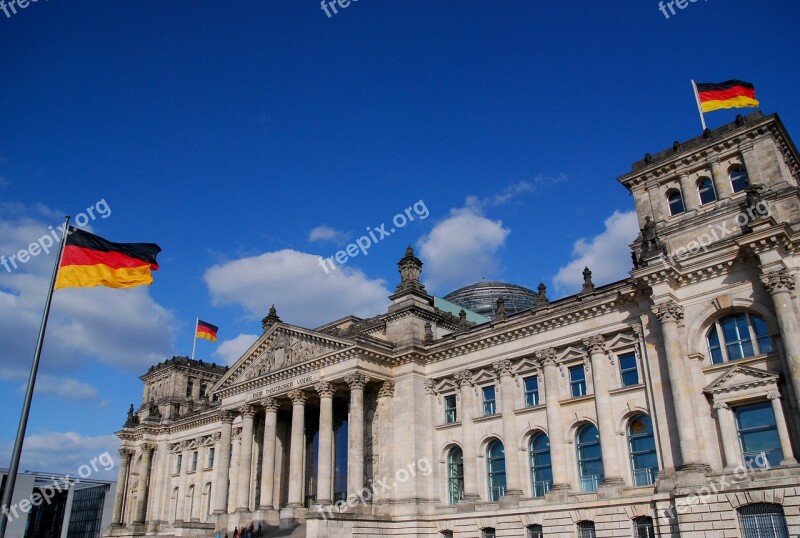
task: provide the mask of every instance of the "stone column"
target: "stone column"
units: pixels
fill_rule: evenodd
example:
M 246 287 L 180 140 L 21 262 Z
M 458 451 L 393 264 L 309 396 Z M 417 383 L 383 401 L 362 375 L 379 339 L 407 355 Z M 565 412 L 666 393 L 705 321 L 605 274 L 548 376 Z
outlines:
M 690 180 L 688 175 L 682 174 L 680 177 L 681 192 L 685 210 L 687 212 L 695 210 L 699 207 L 699 198 L 696 185 Z
M 228 513 L 232 513 L 236 510 L 239 475 L 239 467 L 241 448 L 241 439 L 242 429 L 239 427 L 232 429 L 232 441 L 231 464 L 229 472 L 230 479 L 229 484 L 228 506 L 227 509 Z
M 219 414 L 219 418 L 222 424 L 222 428 L 217 457 L 215 463 L 216 468 L 215 473 L 215 495 L 214 514 L 219 515 L 227 513 L 228 498 L 229 492 L 229 476 L 231 457 L 232 429 L 233 415 L 226 411 Z
M 141 467 L 139 475 L 139 481 L 137 489 L 136 517 L 134 522 L 138 524 L 144 524 L 146 513 L 148 496 L 147 493 L 149 482 L 150 470 L 153 452 L 156 446 L 148 442 L 141 445 L 142 454 Z
M 589 350 L 592 367 L 596 414 L 600 438 L 602 460 L 604 471 L 604 479 L 603 484 L 623 484 L 619 462 L 612 404 L 609 389 L 609 382 L 615 376 L 610 367 L 610 362 L 605 349 L 605 341 L 603 336 L 594 336 L 583 340 L 583 345 Z
M 769 292 L 774 303 L 787 363 L 788 376 L 791 380 L 795 398 L 800 401 L 800 332 L 793 302 L 792 293 L 795 288 L 795 281 L 794 276 L 784 269 L 763 274 L 760 279 Z
M 318 455 L 318 472 L 317 495 L 316 503 L 325 506 L 332 504 L 332 497 L 331 493 L 332 487 L 333 455 L 333 423 L 332 402 L 335 391 L 329 382 L 322 381 L 314 386 L 320 398 L 319 432 Z
M 549 442 L 550 446 L 553 481 L 552 490 L 569 490 L 567 464 L 564 437 L 564 426 L 562 420 L 559 399 L 559 368 L 554 347 L 535 352 L 537 359 L 542 363 L 545 383 L 546 412 Z
M 112 525 L 121 525 L 123 522 L 122 514 L 123 514 L 125 496 L 128 488 L 127 482 L 131 459 L 134 454 L 132 450 L 125 448 L 119 448 L 120 460 L 120 464 L 115 495 L 114 508 L 112 519 Z
M 680 469 L 697 469 L 706 470 L 707 466 L 701 460 L 694 420 L 694 415 L 692 407 L 693 398 L 689 391 L 690 378 L 687 374 L 690 366 L 683 354 L 678 328 L 678 322 L 683 319 L 683 307 L 672 301 L 652 306 L 652 310 L 662 325 L 663 342 L 670 381 L 670 386 L 677 424 L 680 450 L 682 462 Z
M 237 485 L 237 512 L 250 512 L 250 492 L 252 472 L 253 423 L 255 414 L 254 408 L 248 404 L 240 408 L 240 413 L 243 417 L 242 436 L 239 467 L 239 477 Z
M 345 376 L 344 381 L 350 386 L 350 398 L 348 428 L 348 470 L 347 491 L 348 495 L 358 495 L 364 486 L 364 388 L 369 379 L 366 375 L 357 372 L 350 375 Z
M 718 161 L 712 163 L 712 178 L 716 193 L 717 200 L 730 197 L 732 193 L 732 188 L 730 184 L 726 169 L 722 163 Z
M 502 360 L 492 364 L 500 381 L 502 423 L 505 452 L 506 478 L 506 495 L 523 495 L 522 488 L 517 433 L 516 418 L 514 411 L 514 397 L 515 385 L 511 371 L 511 362 L 507 360 Z
M 288 502 L 287 507 L 295 508 L 303 506 L 302 494 L 304 478 L 303 458 L 304 448 L 304 432 L 305 420 L 304 413 L 307 396 L 302 390 L 293 390 L 288 393 L 288 397 L 292 400 L 293 407 L 291 429 L 289 481 Z
M 474 389 L 472 372 L 468 370 L 463 370 L 455 373 L 455 380 L 460 389 L 462 418 L 461 423 L 464 482 L 464 494 L 463 501 L 474 502 L 480 499 L 477 484 L 477 451 L 473 418 L 474 414 Z
M 273 397 L 267 397 L 260 401 L 265 410 L 264 433 L 262 464 L 260 510 L 271 510 L 275 509 L 274 502 L 275 464 L 276 453 L 277 419 L 278 402 Z
M 782 451 L 782 459 L 779 465 L 786 465 L 798 463 L 794 456 L 783 410 L 781 403 L 780 394 L 777 390 L 768 393 L 768 398 L 771 402 Z
M 183 441 L 180 443 L 181 453 L 181 463 L 179 483 L 178 497 L 176 500 L 176 520 L 181 521 L 188 520 L 185 516 L 185 503 L 189 485 L 188 480 L 188 471 L 190 464 L 190 456 L 191 452 L 189 448 L 189 441 Z
M 732 411 L 727 403 L 723 402 L 715 402 L 714 407 L 717 411 L 719 422 L 725 459 L 725 470 L 733 470 L 742 462 L 738 455 L 736 431 Z
M 201 437 L 197 437 L 197 452 L 198 456 L 196 469 L 193 477 L 194 493 L 194 498 L 195 500 L 192 505 L 192 511 L 190 514 L 190 521 L 200 521 L 203 503 L 202 499 L 204 480 L 203 481 L 204 475 L 203 471 L 204 467 L 204 460 L 206 453 L 206 448 Z
M 383 381 L 377 396 L 377 412 L 381 424 L 378 437 L 379 469 L 374 478 L 390 476 L 392 463 L 395 459 L 394 451 L 395 447 L 393 440 L 394 428 L 404 426 L 391 423 L 389 419 L 392 415 L 393 400 L 395 392 L 395 381 Z M 373 487 L 373 505 L 387 501 L 392 495 L 391 491 L 383 492 L 381 487 Z

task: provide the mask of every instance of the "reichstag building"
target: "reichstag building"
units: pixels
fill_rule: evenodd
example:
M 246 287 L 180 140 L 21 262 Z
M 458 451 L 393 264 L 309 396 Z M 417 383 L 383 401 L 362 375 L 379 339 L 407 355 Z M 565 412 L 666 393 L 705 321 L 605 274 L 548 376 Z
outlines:
M 796 285 L 800 258 L 800 162 L 796 148 L 778 117 L 757 112 L 638 160 L 618 181 L 634 199 L 641 232 L 631 247 L 631 269 L 627 279 L 596 287 L 587 268 L 580 293 L 550 299 L 543 284 L 535 290 L 509 284 L 484 283 L 464 288 L 441 299 L 429 295 L 421 281 L 423 263 L 409 246 L 398 264 L 399 280 L 387 311 L 368 320 L 350 316 L 314 329 L 284 324 L 274 307 L 262 321 L 263 333 L 230 369 L 179 356 L 153 366 L 141 378 L 144 395 L 119 432 L 121 459 L 110 536 L 210 537 L 252 524 L 266 535 L 324 538 L 401 536 L 435 538 L 790 537 L 800 535 L 800 469 L 795 456 L 800 447 L 800 328 Z

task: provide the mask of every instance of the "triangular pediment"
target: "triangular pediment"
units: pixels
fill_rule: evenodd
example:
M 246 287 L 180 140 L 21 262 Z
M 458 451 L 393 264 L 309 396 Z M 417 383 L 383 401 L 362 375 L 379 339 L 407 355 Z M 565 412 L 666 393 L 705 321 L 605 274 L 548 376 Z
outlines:
M 283 324 L 276 324 L 261 336 L 236 362 L 219 381 L 213 390 L 217 390 L 271 374 L 353 346 L 352 342 L 320 333 Z
M 715 380 L 704 388 L 704 392 L 712 394 L 722 392 L 729 392 L 749 388 L 756 386 L 763 386 L 776 385 L 779 378 L 777 374 L 769 372 L 764 370 L 741 365 L 733 365 Z
M 444 378 L 438 382 L 435 386 L 434 390 L 436 394 L 440 394 L 452 392 L 459 390 L 457 386 L 452 378 Z
M 588 356 L 585 350 L 576 348 L 571 346 L 566 348 L 562 351 L 557 354 L 557 359 L 559 363 L 566 363 L 577 360 L 585 360 Z
M 473 374 L 473 384 L 478 385 L 486 383 L 494 382 L 496 379 L 496 375 L 493 369 L 492 370 L 486 369 L 481 369 Z
M 617 333 L 606 345 L 607 349 L 615 350 L 623 348 L 628 348 L 637 346 L 637 340 L 635 336 L 624 333 Z
M 540 370 L 540 362 L 532 357 L 526 357 L 520 361 L 512 368 L 512 372 L 516 375 L 522 373 L 526 373 Z

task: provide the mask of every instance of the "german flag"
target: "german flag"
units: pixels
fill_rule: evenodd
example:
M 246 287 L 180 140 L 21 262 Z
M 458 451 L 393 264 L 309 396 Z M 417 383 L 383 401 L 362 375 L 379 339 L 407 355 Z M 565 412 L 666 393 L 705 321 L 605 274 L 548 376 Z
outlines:
M 703 113 L 720 109 L 750 107 L 758 107 L 760 102 L 756 100 L 754 87 L 751 83 L 738 80 L 731 80 L 721 83 L 697 83 L 696 86 L 699 102 Z
M 216 342 L 217 338 L 218 327 L 212 324 L 203 321 L 198 319 L 197 321 L 196 336 L 197 338 L 201 338 Z
M 61 260 L 56 288 L 104 286 L 114 288 L 129 288 L 141 285 L 150 285 L 153 281 L 151 271 L 159 269 L 155 258 L 161 250 L 158 245 L 150 243 L 114 243 L 85 231 L 70 226 Z

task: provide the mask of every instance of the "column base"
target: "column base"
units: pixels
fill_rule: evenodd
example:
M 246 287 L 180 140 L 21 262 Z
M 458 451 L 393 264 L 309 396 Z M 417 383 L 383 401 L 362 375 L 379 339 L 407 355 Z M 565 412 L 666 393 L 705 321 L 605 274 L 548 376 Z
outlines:
M 796 459 L 794 458 L 786 458 L 781 460 L 780 465 L 781 466 L 790 465 L 794 465 L 798 463 Z
M 251 512 L 249 508 L 250 507 L 237 507 L 234 512 L 236 514 L 246 513 L 250 513 Z
M 711 468 L 708 464 L 697 462 L 687 462 L 680 466 L 676 469 L 680 472 L 686 471 L 689 472 L 697 472 L 706 473 L 711 472 Z

